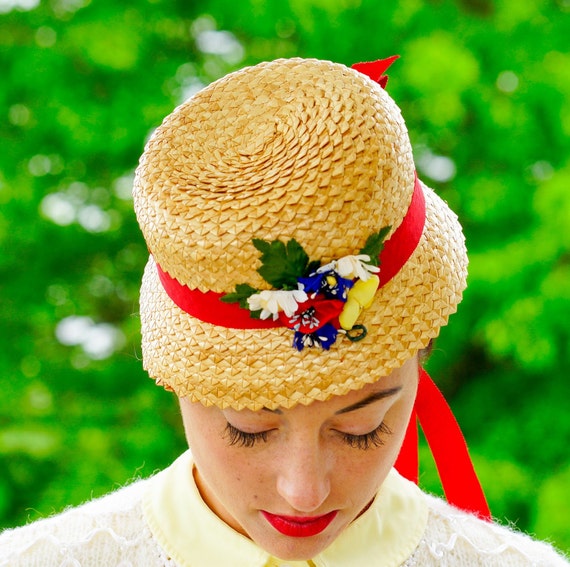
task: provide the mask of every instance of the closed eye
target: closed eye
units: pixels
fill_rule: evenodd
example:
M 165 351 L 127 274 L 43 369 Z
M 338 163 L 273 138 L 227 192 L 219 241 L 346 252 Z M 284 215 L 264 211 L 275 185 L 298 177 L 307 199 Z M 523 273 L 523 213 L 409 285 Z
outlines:
M 384 437 L 392 433 L 391 429 L 383 422 L 375 429 L 368 433 L 359 435 L 339 432 L 343 441 L 351 447 L 362 450 L 366 450 L 384 445 L 385 442 Z
M 385 444 L 384 436 L 391 434 L 392 430 L 383 422 L 372 431 L 365 434 L 351 434 L 337 431 L 344 443 L 353 448 L 364 450 L 381 446 Z M 224 432 L 230 446 L 247 447 L 252 447 L 260 442 L 267 443 L 269 434 L 273 430 L 267 430 L 259 432 L 246 432 L 239 429 L 227 422 Z
M 252 447 L 259 442 L 267 442 L 268 436 L 271 430 L 252 433 L 243 431 L 232 425 L 228 422 L 224 432 L 230 446 L 247 447 Z

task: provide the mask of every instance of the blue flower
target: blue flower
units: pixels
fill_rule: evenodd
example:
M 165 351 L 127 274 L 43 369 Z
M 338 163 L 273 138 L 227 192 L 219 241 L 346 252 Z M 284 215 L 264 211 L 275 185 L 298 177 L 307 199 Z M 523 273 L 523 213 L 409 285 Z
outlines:
M 348 290 L 354 285 L 354 281 L 346 278 L 341 277 L 338 273 L 333 270 L 327 271 L 315 272 L 306 277 L 297 279 L 303 286 L 303 290 L 308 294 L 315 294 L 322 293 L 326 299 L 337 299 L 346 302 Z
M 313 333 L 303 333 L 299 331 L 295 331 L 293 341 L 293 345 L 298 351 L 302 351 L 305 346 L 310 347 L 319 346 L 324 350 L 329 350 L 331 346 L 336 340 L 338 333 L 338 331 L 334 325 L 330 323 L 327 323 L 317 331 Z
M 298 278 L 298 282 L 303 285 L 303 289 L 307 294 L 314 293 L 318 293 L 321 288 L 321 284 L 325 274 L 316 272 L 312 272 L 309 276 L 303 277 Z
M 354 285 L 354 281 L 339 276 L 336 272 L 332 271 L 325 274 L 321 282 L 321 292 L 326 297 L 330 299 L 338 299 L 346 302 L 348 290 Z

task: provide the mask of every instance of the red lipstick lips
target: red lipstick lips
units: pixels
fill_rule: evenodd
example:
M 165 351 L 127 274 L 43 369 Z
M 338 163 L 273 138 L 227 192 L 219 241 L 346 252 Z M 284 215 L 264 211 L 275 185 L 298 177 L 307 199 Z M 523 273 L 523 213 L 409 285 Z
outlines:
M 285 535 L 293 537 L 309 537 L 321 533 L 334 519 L 339 511 L 334 511 L 324 515 L 320 516 L 299 517 L 275 515 L 265 511 L 261 512 L 266 519 L 276 530 Z

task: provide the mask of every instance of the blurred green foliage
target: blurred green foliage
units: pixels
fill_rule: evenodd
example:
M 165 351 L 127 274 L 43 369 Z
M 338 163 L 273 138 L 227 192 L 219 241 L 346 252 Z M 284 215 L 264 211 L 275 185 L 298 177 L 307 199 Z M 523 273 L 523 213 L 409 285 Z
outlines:
M 568 398 L 570 273 L 570 56 L 568 52 L 570 4 L 569 0 L 447 0 L 384 2 L 373 0 L 194 1 L 168 0 L 0 0 L 0 339 L 0 526 L 15 525 L 82 501 L 167 465 L 185 446 L 175 401 L 145 377 L 140 364 L 137 294 L 146 251 L 131 209 L 130 190 L 132 175 L 147 136 L 175 106 L 205 84 L 240 66 L 279 57 L 318 57 L 348 64 L 399 54 L 403 57 L 391 67 L 388 88 L 406 117 L 420 175 L 449 202 L 464 223 L 471 259 L 469 287 L 462 305 L 438 341 L 429 368 L 446 393 L 462 425 L 495 516 L 570 550 L 570 475 Z M 437 477 L 426 453 L 421 483 L 437 491 Z

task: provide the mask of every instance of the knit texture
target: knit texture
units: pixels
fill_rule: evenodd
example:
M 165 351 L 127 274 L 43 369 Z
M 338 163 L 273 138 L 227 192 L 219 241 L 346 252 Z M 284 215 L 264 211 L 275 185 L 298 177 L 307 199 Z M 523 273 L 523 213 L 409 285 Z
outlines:
M 141 502 L 150 480 L 141 480 L 111 494 L 51 517 L 0 534 L 0 567 L 177 567 L 156 542 L 145 522 Z M 413 554 L 403 563 L 403 567 L 421 566 L 518 567 L 542 566 L 555 567 L 569 566 L 570 562 L 548 545 L 505 527 L 488 523 L 455 509 L 440 499 L 426 495 L 429 509 L 429 518 L 424 536 Z M 224 567 L 232 567 L 230 556 Z

